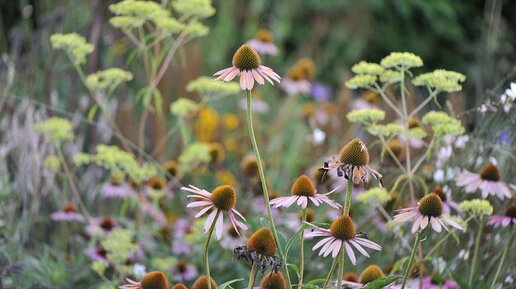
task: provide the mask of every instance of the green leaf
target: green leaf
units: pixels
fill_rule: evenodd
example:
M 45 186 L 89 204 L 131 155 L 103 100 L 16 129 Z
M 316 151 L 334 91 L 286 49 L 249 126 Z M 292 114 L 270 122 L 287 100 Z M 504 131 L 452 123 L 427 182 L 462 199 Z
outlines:
M 87 119 L 91 121 L 94 117 L 98 109 L 98 105 L 96 104 L 92 106 L 89 110 L 87 115 Z
M 162 110 L 163 103 L 162 96 L 160 92 L 157 88 L 154 88 L 153 91 L 153 95 L 155 106 L 157 113 L 158 116 L 162 116 L 162 114 L 163 108 Z
M 262 227 L 270 227 L 270 221 L 266 218 L 262 218 L 264 217 L 260 218 L 260 223 Z
M 392 283 L 398 279 L 403 277 L 401 276 L 393 275 L 391 276 L 386 276 L 388 277 L 378 279 L 371 282 L 367 284 L 364 288 L 367 289 L 380 289 Z
M 291 263 L 287 263 L 287 268 L 291 268 L 297 275 L 298 276 L 300 276 L 300 271 L 299 267 L 295 264 Z
M 240 282 L 240 281 L 244 280 L 244 278 L 240 278 L 238 279 L 234 279 L 226 282 L 222 284 L 217 287 L 219 289 L 224 289 L 229 286 L 230 287 L 229 285 L 236 282 Z
M 288 255 L 290 248 L 293 243 L 300 235 L 303 230 L 305 230 L 308 225 L 306 224 L 302 224 L 302 226 L 287 242 L 285 248 L 285 255 Z

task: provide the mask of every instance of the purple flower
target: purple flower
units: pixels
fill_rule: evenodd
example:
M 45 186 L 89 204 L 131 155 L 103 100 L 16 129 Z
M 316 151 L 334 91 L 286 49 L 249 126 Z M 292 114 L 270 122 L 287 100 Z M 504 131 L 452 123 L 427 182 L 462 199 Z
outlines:
M 63 207 L 61 211 L 54 212 L 51 216 L 52 220 L 56 221 L 75 222 L 84 222 L 85 219 L 84 216 L 78 213 L 75 206 L 73 204 L 69 203 Z
M 332 96 L 333 92 L 331 88 L 319 82 L 313 82 L 312 85 L 311 89 L 311 93 L 315 101 L 320 102 L 326 102 L 330 100 Z

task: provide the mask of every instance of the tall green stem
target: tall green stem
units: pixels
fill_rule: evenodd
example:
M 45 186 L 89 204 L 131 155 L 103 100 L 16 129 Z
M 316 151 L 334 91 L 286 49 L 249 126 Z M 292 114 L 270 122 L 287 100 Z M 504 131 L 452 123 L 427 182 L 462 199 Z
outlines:
M 300 237 L 300 259 L 301 257 L 300 266 L 300 274 L 298 284 L 298 289 L 302 289 L 303 287 L 304 267 L 304 228 L 301 232 Z M 306 222 L 307 218 L 307 210 L 303 208 L 302 215 L 302 225 Z
M 402 283 L 401 289 L 404 289 L 405 287 L 409 272 L 413 262 L 416 252 L 417 249 L 422 235 L 422 231 L 419 231 L 416 236 L 416 239 L 414 243 L 409 261 L 406 269 L 404 275 Z
M 344 264 L 345 260 L 344 247 L 344 243 L 342 243 L 340 250 L 340 255 L 338 256 L 339 260 L 339 264 L 337 280 L 337 287 L 335 288 L 342 288 L 342 281 L 344 273 Z
M 252 289 L 254 285 L 256 277 L 258 270 L 258 265 L 255 263 L 253 263 L 249 278 L 248 286 L 247 289 Z
M 212 289 L 211 286 L 211 276 L 209 264 L 209 256 L 208 251 L 211 238 L 212 235 L 218 218 L 220 213 L 220 209 L 214 219 L 209 229 L 207 238 L 205 242 L 204 255 L 205 267 L 207 279 L 208 287 L 208 289 Z
M 283 249 L 280 244 L 276 228 L 272 214 L 267 186 L 263 167 L 254 131 L 252 119 L 251 101 L 251 91 L 246 89 L 247 103 L 247 124 L 251 141 L 253 146 L 253 150 L 255 151 L 260 179 L 263 191 L 263 195 L 269 218 L 271 230 L 274 236 L 275 240 L 278 250 L 280 256 L 283 262 L 285 259 L 285 255 Z M 285 271 L 288 287 L 291 288 L 291 283 L 289 274 L 287 264 L 283 264 Z
M 342 249 L 336 259 L 335 257 L 334 259 L 331 266 L 330 270 L 327 276 L 324 284 L 322 288 L 322 289 L 326 289 L 327 286 L 334 272 L 340 255 L 343 254 Z
M 474 252 L 473 257 L 470 274 L 468 280 L 468 288 L 472 288 L 473 279 L 474 273 L 475 275 L 476 266 L 478 259 L 478 255 L 480 243 L 485 222 L 484 218 L 482 218 L 479 223 L 479 226 L 475 240 Z
M 511 236 L 505 247 L 500 260 L 495 274 L 491 285 L 490 289 L 494 289 L 495 284 L 503 266 L 504 262 L 510 247 L 511 247 L 514 237 L 515 233 L 514 235 L 511 231 Z

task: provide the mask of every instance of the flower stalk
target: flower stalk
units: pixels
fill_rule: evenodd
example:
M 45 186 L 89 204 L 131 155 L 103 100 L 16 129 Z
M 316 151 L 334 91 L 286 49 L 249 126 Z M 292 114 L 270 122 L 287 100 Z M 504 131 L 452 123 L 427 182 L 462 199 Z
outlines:
M 248 285 L 247 289 L 252 289 L 254 285 L 256 277 L 258 270 L 259 269 L 257 264 L 255 263 L 253 263 L 250 274 L 249 279 Z
M 249 134 L 256 157 L 259 174 L 260 179 L 263 191 L 263 195 L 270 223 L 271 230 L 273 234 L 278 250 L 281 259 L 285 261 L 285 257 L 283 249 L 280 244 L 270 205 L 269 195 L 266 182 L 264 171 L 261 158 L 256 139 L 253 126 L 252 118 L 252 114 L 251 105 L 252 107 L 251 91 L 246 89 L 247 103 L 247 123 Z M 287 284 L 289 289 L 291 287 L 291 283 L 289 273 L 285 263 L 284 264 Z
M 298 289 L 302 289 L 303 287 L 304 267 L 304 229 L 303 229 L 300 234 L 300 259 L 301 257 L 300 266 L 300 274 L 298 283 Z M 304 224 L 307 220 L 307 210 L 303 208 L 302 213 L 302 223 L 300 224 Z
M 505 259 L 514 239 L 514 235 L 511 231 L 511 236 L 505 247 L 500 260 L 490 288 L 490 289 L 494 289 L 497 280 L 502 268 L 505 261 Z
M 468 280 L 468 288 L 472 288 L 473 279 L 475 272 L 478 259 L 478 255 L 480 243 L 483 231 L 485 224 L 485 220 L 482 216 L 480 221 L 477 233 L 475 240 L 475 243 L 473 256 L 470 274 Z
M 209 229 L 207 238 L 205 243 L 204 254 L 205 267 L 207 279 L 208 289 L 212 289 L 211 286 L 211 281 L 210 283 L 211 277 L 209 263 L 209 253 L 208 251 L 211 238 L 212 235 L 215 227 L 216 222 L 214 221 L 211 225 Z M 215 220 L 217 220 L 219 216 L 220 212 L 220 210 L 216 215 L 214 219 Z
M 401 287 L 401 289 L 404 289 L 408 278 L 408 275 L 410 271 L 414 258 L 422 236 L 422 231 L 418 231 L 418 232 L 416 235 L 416 239 L 414 243 L 409 261 L 406 269 L 404 275 Z

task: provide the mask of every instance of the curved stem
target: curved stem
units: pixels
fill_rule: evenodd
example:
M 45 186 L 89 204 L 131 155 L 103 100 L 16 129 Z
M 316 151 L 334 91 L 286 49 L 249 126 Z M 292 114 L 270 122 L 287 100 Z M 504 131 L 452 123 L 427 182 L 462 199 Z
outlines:
M 335 270 L 336 265 L 338 261 L 340 254 L 343 254 L 341 249 L 338 256 L 336 257 L 338 258 L 334 258 L 334 259 L 329 272 L 327 276 L 324 284 L 322 288 L 322 289 L 326 289 L 327 286 Z
M 258 271 L 258 267 L 256 263 L 253 263 L 249 278 L 248 286 L 247 289 L 252 289 L 254 285 L 256 277 Z
M 422 231 L 419 231 L 416 236 L 416 239 L 414 243 L 409 261 L 406 269 L 404 275 L 401 287 L 401 289 L 404 289 L 405 287 L 409 272 L 412 265 L 413 260 L 421 238 L 421 235 Z
M 247 103 L 247 124 L 252 145 L 256 156 L 259 174 L 262 187 L 263 191 L 263 195 L 270 223 L 271 230 L 275 239 L 279 254 L 282 261 L 285 260 L 285 257 L 283 249 L 280 244 L 276 228 L 272 214 L 267 186 L 263 167 L 262 162 L 257 144 L 252 121 L 251 98 L 251 91 L 246 89 Z M 287 264 L 283 261 L 287 280 L 288 288 L 291 288 L 291 283 L 288 269 Z
M 479 226 L 475 240 L 474 252 L 472 261 L 470 274 L 468 280 L 468 288 L 472 288 L 473 279 L 474 273 L 475 275 L 476 265 L 478 260 L 478 256 L 479 248 L 483 230 L 485 223 L 484 218 L 482 218 L 479 223 Z
M 510 247 L 511 247 L 514 238 L 514 234 L 511 232 L 511 236 L 505 247 L 503 252 L 498 266 L 491 285 L 490 289 L 494 289 L 494 287 L 496 283 L 496 281 L 500 273 L 504 263 L 505 259 Z
M 301 257 L 300 266 L 300 274 L 298 284 L 298 289 L 302 289 L 303 287 L 304 267 L 304 228 L 301 232 L 300 237 L 300 259 Z M 302 215 L 302 224 L 305 224 L 307 217 L 307 210 L 303 208 Z
M 210 242 L 210 240 L 214 230 L 216 222 L 219 216 L 220 212 L 220 210 L 219 210 L 216 215 L 209 229 L 207 238 L 205 242 L 204 255 L 205 267 L 207 279 L 208 287 L 208 289 L 212 289 L 211 286 L 211 276 L 209 264 L 209 257 L 208 250 Z

